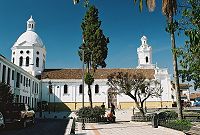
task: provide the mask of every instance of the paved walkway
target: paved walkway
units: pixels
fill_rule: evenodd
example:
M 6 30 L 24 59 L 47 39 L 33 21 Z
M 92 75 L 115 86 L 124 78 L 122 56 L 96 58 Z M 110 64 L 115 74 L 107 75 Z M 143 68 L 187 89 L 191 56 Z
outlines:
M 101 123 L 86 123 L 86 130 L 82 130 L 82 123 L 78 122 L 76 124 L 76 134 L 79 135 L 134 135 L 158 135 L 184 135 L 184 133 L 182 132 L 167 128 L 159 126 L 158 128 L 153 128 L 150 122 L 130 122 L 132 114 L 132 110 L 130 109 L 128 110 L 116 110 L 116 123 L 107 123 L 109 124 Z
M 134 135 L 149 135 L 147 134 L 154 135 L 184 135 L 184 133 L 172 129 L 166 128 L 160 126 L 157 128 L 153 128 L 150 123 L 142 122 L 117 122 L 115 123 L 105 124 L 91 123 L 87 123 L 86 126 L 86 130 L 81 130 L 81 123 L 76 123 L 78 124 L 78 128 L 76 132 L 77 135 L 81 135 L 85 134 L 90 135 Z

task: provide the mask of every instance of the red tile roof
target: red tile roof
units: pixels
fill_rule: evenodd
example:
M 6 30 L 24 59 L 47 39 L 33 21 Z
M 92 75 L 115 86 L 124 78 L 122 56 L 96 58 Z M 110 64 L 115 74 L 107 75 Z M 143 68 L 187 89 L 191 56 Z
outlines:
M 76 79 L 81 79 L 82 77 L 82 69 L 45 69 L 42 74 L 41 78 L 44 79 Z M 98 69 L 96 70 L 94 78 L 97 79 L 107 79 L 107 76 L 112 73 L 115 72 L 127 72 L 132 74 L 136 74 L 141 73 L 149 79 L 154 79 L 154 75 L 155 73 L 154 69 L 129 69 L 131 68 L 124 69 L 126 68 L 110 69 L 106 68 L 104 69 Z
M 180 86 L 180 90 L 189 90 L 187 89 L 193 85 L 180 83 L 179 86 Z M 175 85 L 174 82 L 171 81 L 171 83 L 173 87 L 173 89 L 175 89 Z
M 200 97 L 200 93 L 191 93 L 190 95 L 190 99 L 194 99 L 198 97 Z

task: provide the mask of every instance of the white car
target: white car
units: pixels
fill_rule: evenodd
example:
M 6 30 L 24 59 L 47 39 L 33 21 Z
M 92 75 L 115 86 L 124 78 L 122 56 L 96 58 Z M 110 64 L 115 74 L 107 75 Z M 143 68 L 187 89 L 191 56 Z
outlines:
M 5 127 L 4 119 L 2 113 L 0 111 L 0 127 L 3 128 Z

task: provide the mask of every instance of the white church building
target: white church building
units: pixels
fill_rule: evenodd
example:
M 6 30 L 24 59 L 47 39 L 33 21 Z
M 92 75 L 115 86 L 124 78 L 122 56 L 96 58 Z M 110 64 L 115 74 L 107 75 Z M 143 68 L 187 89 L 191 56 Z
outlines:
M 31 105 L 33 101 L 35 106 L 37 101 L 45 101 L 58 110 L 65 108 L 70 108 L 71 110 L 75 110 L 82 107 L 83 94 L 82 87 L 82 69 L 57 69 L 55 66 L 55 69 L 45 69 L 46 57 L 46 50 L 44 45 L 42 41 L 38 35 L 35 31 L 35 22 L 32 17 L 27 21 L 27 29 L 16 41 L 11 49 L 12 51 L 11 62 L 7 61 L 7 65 L 12 65 L 14 71 L 16 71 L 14 80 L 20 79 L 20 89 L 18 93 L 16 87 L 17 81 L 12 82 L 13 91 L 16 98 L 22 96 L 26 95 L 27 99 L 22 100 L 17 99 L 16 102 L 25 102 L 25 101 Z M 159 68 L 154 64 L 152 62 L 152 50 L 151 46 L 147 42 L 147 37 L 143 36 L 141 39 L 141 45 L 137 48 L 138 60 L 138 66 L 135 68 L 117 68 L 111 69 L 107 68 L 103 69 L 97 69 L 94 78 L 95 80 L 92 86 L 92 95 L 93 105 L 100 105 L 104 102 L 107 108 L 111 102 L 115 104 L 118 109 L 131 108 L 135 106 L 133 99 L 124 94 L 118 95 L 113 95 L 107 84 L 107 76 L 114 72 L 128 72 L 136 74 L 141 72 L 147 79 L 155 79 L 159 81 L 163 89 L 162 96 L 158 98 L 149 98 L 146 102 L 147 108 L 153 108 L 172 107 L 172 97 L 170 76 L 167 69 L 163 69 Z M 1 82 L 4 74 L 8 75 L 8 69 L 6 73 L 4 73 L 3 67 L 5 64 L 0 56 L 0 72 L 2 75 L 0 73 Z M 84 96 L 85 106 L 89 106 L 89 101 L 87 91 L 87 85 L 84 85 Z M 28 85 L 22 88 L 23 84 L 28 78 Z M 51 82 L 52 88 L 49 92 L 49 86 Z M 37 89 L 37 93 L 33 92 L 33 89 Z M 16 75 L 19 69 L 20 75 Z M 22 92 L 26 90 L 26 94 Z M 33 96 L 34 98 L 32 102 Z

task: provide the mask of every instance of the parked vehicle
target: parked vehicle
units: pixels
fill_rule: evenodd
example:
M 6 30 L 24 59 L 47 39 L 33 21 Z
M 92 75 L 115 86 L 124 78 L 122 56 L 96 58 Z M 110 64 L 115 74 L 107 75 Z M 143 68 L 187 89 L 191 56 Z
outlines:
M 196 98 L 195 99 L 193 105 L 196 106 L 200 106 L 200 97 Z
M 5 126 L 4 122 L 4 118 L 1 112 L 0 113 L 0 128 L 4 128 Z
M 200 106 L 200 97 L 196 98 L 193 105 L 196 106 Z
M 11 123 L 16 123 L 16 122 L 20 124 L 22 127 L 26 127 L 27 125 L 27 123 L 31 122 L 32 126 L 34 124 L 35 120 L 35 113 L 34 111 L 30 109 L 28 105 L 23 103 L 13 103 L 7 110 L 6 108 L 5 117 L 5 122 L 6 124 Z

